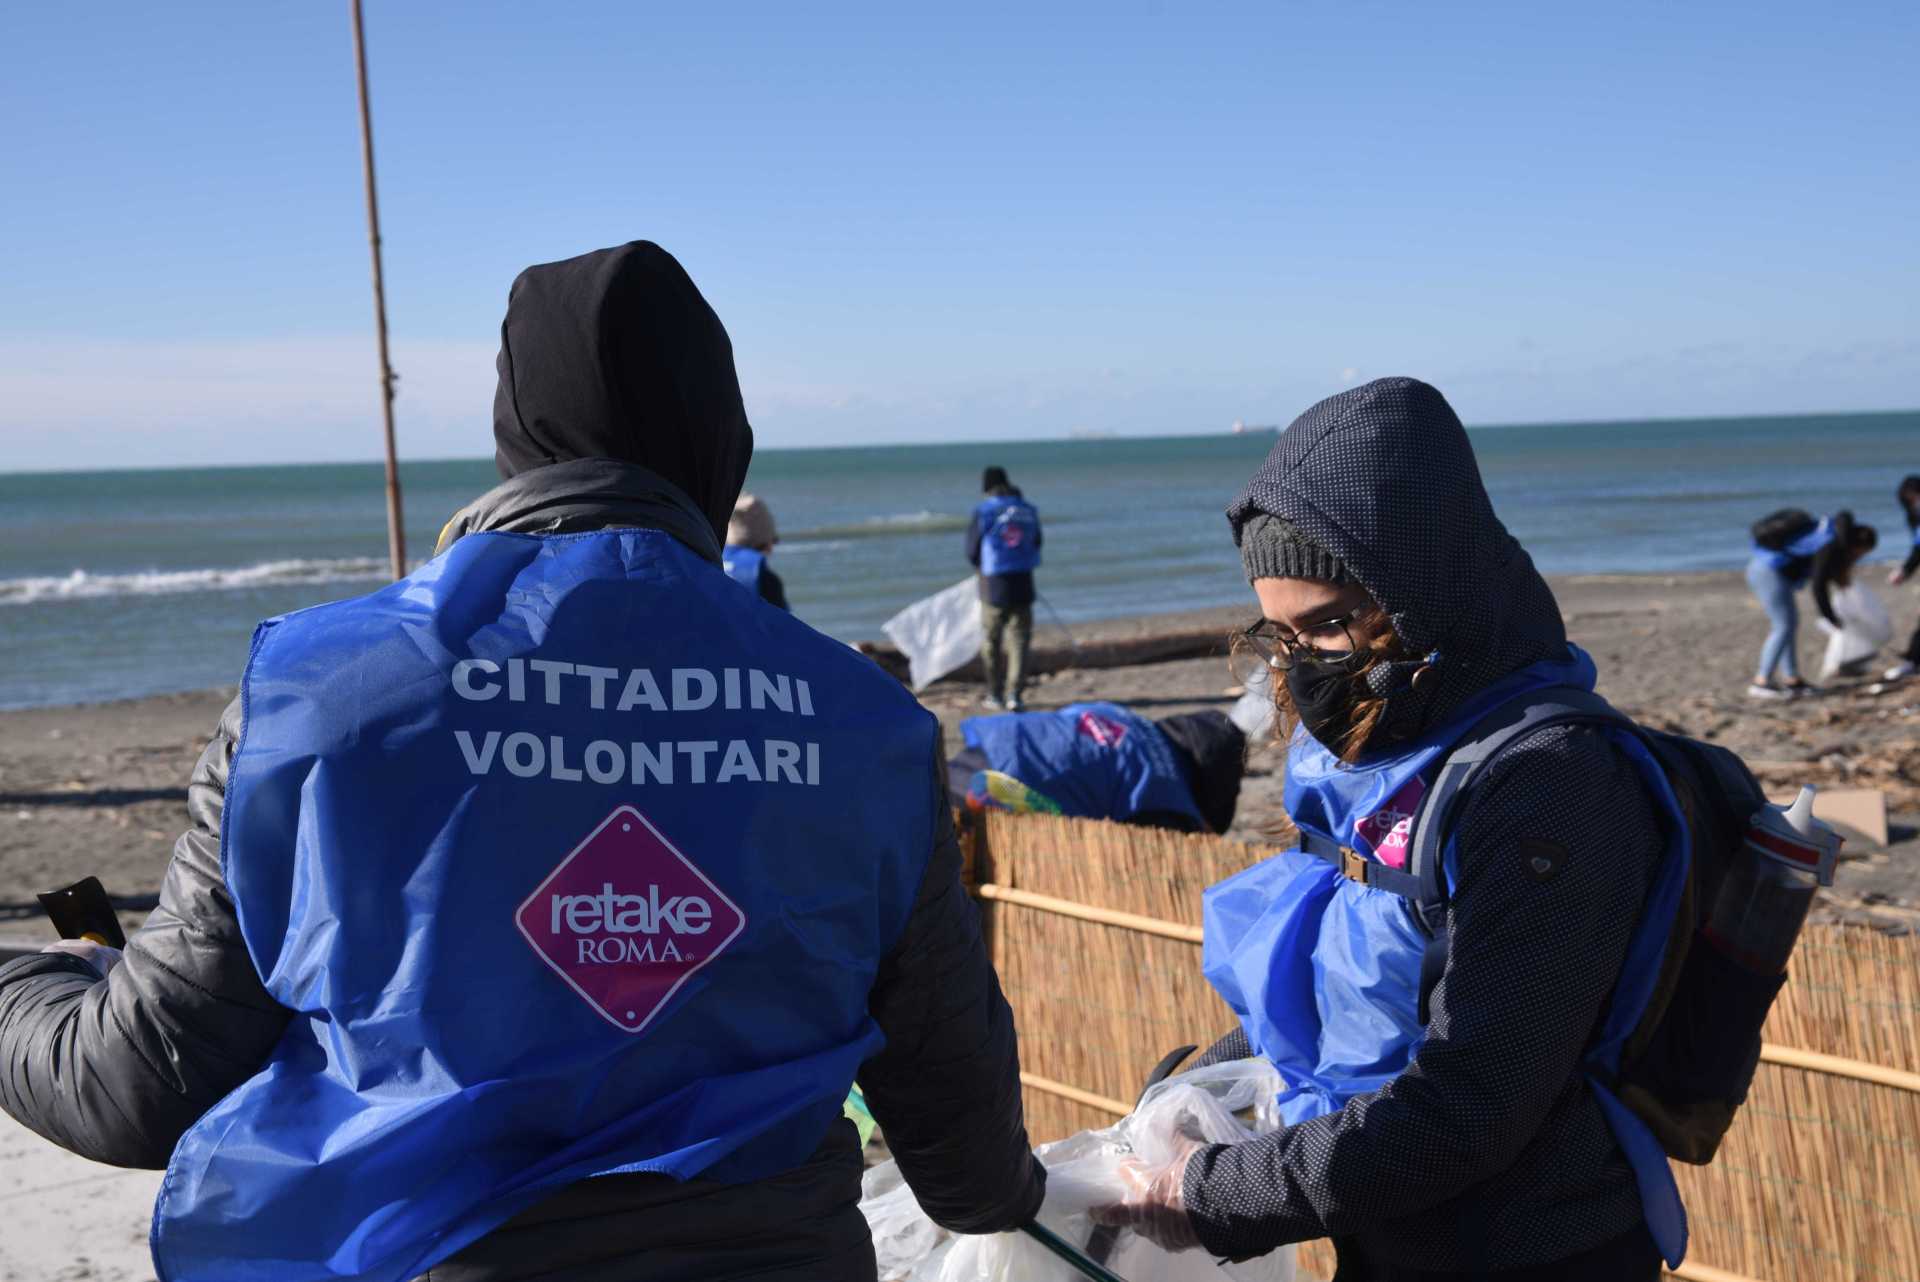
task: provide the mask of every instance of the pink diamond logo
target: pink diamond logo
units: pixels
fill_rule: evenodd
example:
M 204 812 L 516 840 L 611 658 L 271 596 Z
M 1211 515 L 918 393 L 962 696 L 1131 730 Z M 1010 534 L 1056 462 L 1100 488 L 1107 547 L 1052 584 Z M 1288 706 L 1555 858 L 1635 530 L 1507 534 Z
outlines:
M 1128 727 L 1112 718 L 1089 710 L 1081 713 L 1076 724 L 1079 734 L 1091 740 L 1100 747 L 1109 748 L 1118 745 L 1128 733 Z
M 547 965 L 609 1022 L 629 1033 L 641 1033 L 687 980 L 727 948 L 746 926 L 745 914 L 634 807 L 622 804 L 588 835 L 524 901 L 514 916 L 519 931 Z

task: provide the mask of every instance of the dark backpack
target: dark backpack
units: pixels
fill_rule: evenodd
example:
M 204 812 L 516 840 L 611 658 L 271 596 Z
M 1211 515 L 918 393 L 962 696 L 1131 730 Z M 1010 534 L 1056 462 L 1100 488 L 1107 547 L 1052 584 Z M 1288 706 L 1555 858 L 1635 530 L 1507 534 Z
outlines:
M 1817 519 L 1804 510 L 1789 508 L 1776 511 L 1756 521 L 1751 528 L 1751 536 L 1755 545 L 1768 551 L 1784 551 L 1795 541 L 1813 530 L 1818 524 Z
M 1444 924 L 1447 901 L 1441 863 L 1448 837 L 1464 809 L 1472 783 L 1509 748 L 1550 725 L 1592 725 L 1625 730 L 1638 737 L 1662 766 L 1684 813 L 1693 850 L 1690 870 L 1649 1005 L 1623 1050 L 1620 1071 L 1609 1085 L 1658 1137 L 1669 1156 L 1695 1165 L 1709 1162 L 1748 1091 L 1759 1059 L 1762 1026 L 1785 975 L 1759 975 L 1734 962 L 1699 934 L 1727 871 L 1742 854 L 1750 819 L 1766 802 L 1764 792 L 1740 758 L 1726 748 L 1641 727 L 1595 694 L 1573 687 L 1532 691 L 1494 710 L 1473 727 L 1447 756 L 1413 817 L 1405 870 L 1388 867 L 1303 834 L 1305 850 L 1333 862 L 1354 880 L 1404 896 L 1430 941 L 1423 963 L 1419 1017 L 1426 1023 L 1429 997 L 1445 966 L 1449 944 Z

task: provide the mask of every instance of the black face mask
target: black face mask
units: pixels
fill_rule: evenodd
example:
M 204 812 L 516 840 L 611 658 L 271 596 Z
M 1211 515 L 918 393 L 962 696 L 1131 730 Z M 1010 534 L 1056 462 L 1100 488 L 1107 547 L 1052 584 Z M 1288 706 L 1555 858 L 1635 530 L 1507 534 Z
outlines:
M 1341 750 L 1341 742 L 1351 729 L 1354 705 L 1359 692 L 1351 667 L 1346 664 L 1296 656 L 1285 674 L 1285 682 L 1295 711 L 1302 726 L 1320 744 L 1337 755 Z

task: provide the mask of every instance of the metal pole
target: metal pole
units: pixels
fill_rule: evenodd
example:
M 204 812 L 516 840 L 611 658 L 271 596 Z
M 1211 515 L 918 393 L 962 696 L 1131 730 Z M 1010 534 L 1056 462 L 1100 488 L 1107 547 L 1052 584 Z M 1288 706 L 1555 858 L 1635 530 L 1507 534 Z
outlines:
M 356 64 L 361 134 L 381 386 L 381 399 L 384 421 L 386 488 L 390 561 L 393 578 L 403 578 L 406 572 L 405 538 L 397 463 L 393 409 L 394 375 L 390 364 L 372 134 L 361 0 L 349 0 Z

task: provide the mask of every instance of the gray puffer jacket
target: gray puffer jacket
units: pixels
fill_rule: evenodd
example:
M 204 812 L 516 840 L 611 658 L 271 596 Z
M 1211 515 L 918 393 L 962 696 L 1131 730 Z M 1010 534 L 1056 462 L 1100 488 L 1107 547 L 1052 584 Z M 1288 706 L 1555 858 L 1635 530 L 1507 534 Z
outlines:
M 193 828 L 179 839 L 154 914 L 129 942 L 123 963 L 102 981 L 74 957 L 48 953 L 0 966 L 0 1107 L 44 1137 L 84 1156 L 121 1166 L 162 1168 L 180 1136 L 214 1104 L 264 1066 L 290 1016 L 265 990 L 240 935 L 234 904 L 222 880 L 219 834 L 225 782 L 242 725 L 236 700 L 193 773 L 188 795 Z M 985 952 L 976 911 L 960 883 L 960 857 L 931 745 L 924 786 L 942 818 L 907 930 L 879 970 L 869 1007 L 887 1043 L 857 1076 L 916 1197 L 935 1220 L 960 1233 L 1006 1230 L 1030 1218 L 1041 1200 L 1044 1178 L 1024 1132 L 1012 1018 Z M 645 1174 L 609 1176 L 568 1187 L 430 1271 L 430 1282 L 648 1282 L 651 1278 L 872 1282 L 876 1268 L 867 1225 L 857 1209 L 862 1158 L 852 1124 L 836 1120 L 806 1164 L 779 1177 L 739 1186 Z M 633 465 L 593 458 L 539 468 L 510 480 L 457 516 L 446 537 L 482 529 L 544 532 L 627 526 L 668 529 L 714 558 L 718 547 L 707 524 Z
M 1451 945 L 1422 1042 L 1409 1067 L 1382 1089 L 1354 1098 L 1343 1109 L 1245 1144 L 1207 1148 L 1188 1168 L 1182 1192 L 1202 1242 L 1217 1254 L 1243 1258 L 1306 1239 L 1333 1236 L 1357 1275 L 1364 1261 L 1463 1277 L 1563 1260 L 1633 1232 L 1642 1215 L 1635 1179 L 1584 1079 L 1580 1060 L 1604 1013 L 1666 844 L 1663 829 L 1634 766 L 1599 729 L 1559 727 L 1540 731 L 1516 745 L 1476 783 L 1455 831 L 1459 871 L 1444 924 Z M 1435 388 L 1408 378 L 1379 380 L 1315 405 L 1286 431 L 1228 516 L 1236 532 L 1257 512 L 1285 519 L 1338 558 L 1385 611 L 1412 660 L 1376 666 L 1369 678 L 1387 701 L 1382 734 L 1408 740 L 1445 721 L 1466 699 L 1507 674 L 1566 651 L 1565 629 L 1550 589 L 1493 512 L 1462 424 Z M 1415 690 L 1407 679 L 1423 664 L 1432 669 Z

